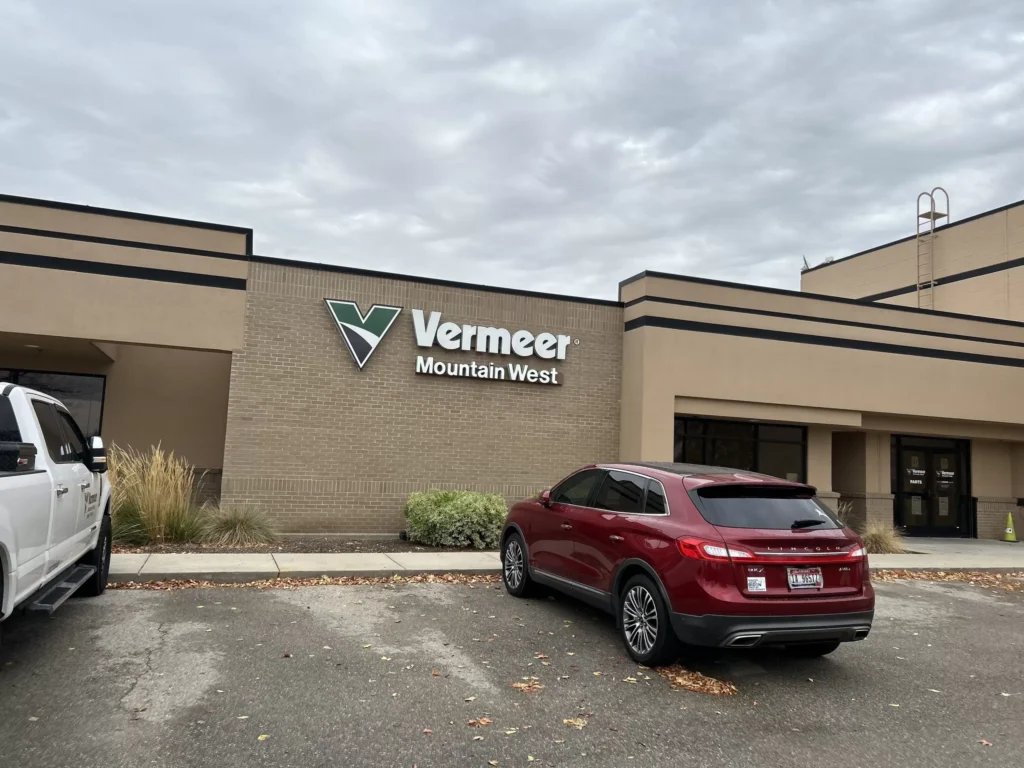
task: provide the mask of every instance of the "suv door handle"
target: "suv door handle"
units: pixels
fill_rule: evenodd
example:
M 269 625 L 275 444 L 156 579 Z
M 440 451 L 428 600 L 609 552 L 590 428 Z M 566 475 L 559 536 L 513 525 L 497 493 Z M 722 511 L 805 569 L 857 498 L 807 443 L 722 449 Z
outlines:
M 619 542 L 624 541 L 624 537 L 617 535 L 612 535 L 608 536 L 611 541 Z
M 561 523 L 561 528 L 565 530 L 570 530 L 572 527 L 572 525 L 567 523 Z
M 68 493 L 68 488 L 63 486 L 58 486 L 55 490 L 56 497 L 60 497 Z
M 79 487 L 84 490 L 85 490 L 91 487 L 91 481 L 89 482 L 83 482 L 79 484 Z

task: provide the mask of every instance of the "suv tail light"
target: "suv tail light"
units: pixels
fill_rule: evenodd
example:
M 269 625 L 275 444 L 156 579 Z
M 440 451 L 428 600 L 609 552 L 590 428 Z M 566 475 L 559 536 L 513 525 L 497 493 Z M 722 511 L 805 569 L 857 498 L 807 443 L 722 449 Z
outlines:
M 678 539 L 678 547 L 683 556 L 693 559 L 715 561 L 727 561 L 734 559 L 754 560 L 755 556 L 751 551 L 741 547 L 727 545 L 710 541 L 693 538 Z
M 749 563 L 777 564 L 781 565 L 796 561 L 802 563 L 809 561 L 806 556 L 798 553 L 783 553 L 767 555 L 758 554 L 744 547 L 694 538 L 684 538 L 677 541 L 678 548 L 683 556 L 691 559 L 724 562 L 739 560 Z M 814 563 L 838 563 L 867 560 L 866 548 L 856 543 L 850 550 L 820 555 L 813 558 Z

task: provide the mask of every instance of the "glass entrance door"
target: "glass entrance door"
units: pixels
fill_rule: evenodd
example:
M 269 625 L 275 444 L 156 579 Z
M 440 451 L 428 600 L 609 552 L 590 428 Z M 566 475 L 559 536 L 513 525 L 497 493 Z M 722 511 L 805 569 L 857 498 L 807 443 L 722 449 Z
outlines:
M 968 467 L 969 443 L 962 441 L 902 436 L 894 436 L 893 445 L 895 462 L 894 488 L 895 520 L 897 525 L 904 527 L 908 535 L 929 536 L 962 536 L 968 533 L 969 502 Z

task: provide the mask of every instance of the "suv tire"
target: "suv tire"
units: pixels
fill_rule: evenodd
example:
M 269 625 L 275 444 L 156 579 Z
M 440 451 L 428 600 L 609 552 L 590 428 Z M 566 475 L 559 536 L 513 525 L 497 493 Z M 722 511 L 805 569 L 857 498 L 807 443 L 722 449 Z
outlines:
M 501 556 L 503 582 L 508 593 L 516 597 L 527 597 L 534 589 L 534 583 L 529 574 L 526 548 L 522 538 L 519 533 L 512 533 L 506 540 L 503 546 Z
M 672 663 L 678 659 L 680 652 L 680 645 L 671 626 L 670 613 L 653 581 L 645 575 L 636 575 L 629 579 L 620 593 L 618 603 L 619 628 L 628 653 L 633 660 L 642 665 L 653 667 Z
M 85 565 L 96 567 L 96 571 L 78 590 L 75 596 L 88 597 L 94 597 L 102 595 L 107 586 L 109 575 L 112 538 L 112 523 L 109 515 L 104 515 L 102 521 L 96 547 L 84 556 L 80 562 Z

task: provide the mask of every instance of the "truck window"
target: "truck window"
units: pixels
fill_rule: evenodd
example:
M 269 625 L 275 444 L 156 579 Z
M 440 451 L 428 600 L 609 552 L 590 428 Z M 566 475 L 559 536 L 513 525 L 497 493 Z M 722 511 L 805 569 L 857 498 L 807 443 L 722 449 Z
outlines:
M 52 460 L 57 463 L 63 463 L 69 461 L 67 454 L 69 447 L 65 445 L 64 440 L 54 407 L 49 403 L 33 399 L 32 405 L 40 425 L 43 439 L 46 445 L 47 452 Z
M 20 432 L 15 415 L 13 411 L 13 407 L 9 399 L 5 397 L 0 397 L 0 442 L 8 442 L 21 443 L 21 437 Z
M 59 420 L 63 428 L 65 442 L 70 449 L 69 460 L 84 460 L 86 455 L 86 446 L 85 439 L 76 423 L 69 413 L 58 408 L 57 412 Z

